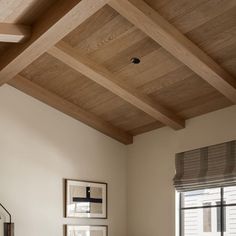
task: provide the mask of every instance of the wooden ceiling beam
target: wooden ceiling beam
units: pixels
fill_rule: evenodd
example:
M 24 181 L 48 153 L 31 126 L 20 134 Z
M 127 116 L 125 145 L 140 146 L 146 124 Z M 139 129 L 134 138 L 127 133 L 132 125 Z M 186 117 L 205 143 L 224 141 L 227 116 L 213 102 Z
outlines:
M 236 104 L 236 79 L 234 78 L 220 66 L 210 57 L 172 25 L 146 3 L 142 0 L 110 0 L 109 5 L 117 11 L 124 17 L 148 35 L 170 53 L 178 59 L 206 81 L 231 101 Z
M 29 26 L 21 25 L 17 24 L 1 23 L 0 24 L 0 42 L 13 43 L 19 43 L 24 41 L 28 38 L 29 38 L 31 33 L 30 28 Z
M 116 79 L 113 79 L 114 75 L 105 68 L 98 65 L 74 52 L 73 48 L 64 42 L 60 42 L 55 46 L 48 51 L 48 53 L 72 68 L 110 91 L 125 100 L 139 109 L 143 111 L 164 124 L 173 128 L 177 130 L 185 127 L 185 121 L 179 117 L 169 110 L 162 106 L 157 104 L 148 97 L 143 94 L 139 93 L 136 89 L 133 89 L 127 85 L 122 82 L 120 82 Z
M 59 41 L 100 9 L 106 4 L 108 0 L 65 0 L 67 1 L 62 0 L 56 1 L 54 5 L 46 12 L 40 18 L 32 27 L 32 34 L 30 38 L 27 42 L 20 44 L 12 45 L 11 48 L 1 55 L 0 60 L 0 86 L 13 78 L 26 67 Z
M 49 91 L 25 78 L 19 75 L 14 78 L 8 82 L 8 84 L 21 91 L 27 94 L 60 111 L 76 119 L 101 132 L 106 135 L 111 137 L 125 144 L 131 144 L 133 141 L 133 137 L 129 134 L 122 130 L 114 126 L 110 123 L 91 113 L 70 102 Z

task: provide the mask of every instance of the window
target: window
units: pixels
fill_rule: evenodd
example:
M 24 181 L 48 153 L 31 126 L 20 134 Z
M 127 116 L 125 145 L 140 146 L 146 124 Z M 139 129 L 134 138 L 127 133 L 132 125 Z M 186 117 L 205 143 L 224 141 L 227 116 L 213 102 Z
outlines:
M 180 225 L 179 229 L 180 233 L 180 236 L 236 236 L 236 186 L 234 187 L 216 188 L 184 192 L 180 193 L 180 201 L 179 199 L 180 207 Z

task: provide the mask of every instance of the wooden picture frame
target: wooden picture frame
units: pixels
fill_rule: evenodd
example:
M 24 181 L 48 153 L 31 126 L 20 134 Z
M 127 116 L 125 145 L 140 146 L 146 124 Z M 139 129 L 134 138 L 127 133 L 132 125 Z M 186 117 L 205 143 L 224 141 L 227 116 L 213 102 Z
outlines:
M 107 219 L 107 183 L 90 181 L 86 181 L 66 179 L 65 188 L 65 216 L 68 218 L 86 218 L 103 219 Z

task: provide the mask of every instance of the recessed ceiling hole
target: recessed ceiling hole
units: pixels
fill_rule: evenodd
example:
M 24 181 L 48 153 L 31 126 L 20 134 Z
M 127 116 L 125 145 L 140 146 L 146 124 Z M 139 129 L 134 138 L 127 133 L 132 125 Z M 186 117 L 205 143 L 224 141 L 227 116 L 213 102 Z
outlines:
M 136 57 L 132 57 L 134 58 L 131 58 L 131 63 L 136 64 L 138 64 L 142 61 L 138 58 Z

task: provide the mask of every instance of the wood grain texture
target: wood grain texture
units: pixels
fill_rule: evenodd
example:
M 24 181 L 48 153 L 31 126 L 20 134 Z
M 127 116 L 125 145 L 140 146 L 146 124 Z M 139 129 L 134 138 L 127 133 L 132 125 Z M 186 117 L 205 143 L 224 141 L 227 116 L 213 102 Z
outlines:
M 157 129 L 164 127 L 164 125 L 158 122 L 152 122 L 154 123 L 150 123 L 146 125 L 138 127 L 129 131 L 132 135 L 136 136 L 140 134 L 141 134 Z
M 52 93 L 19 75 L 18 75 L 8 83 L 8 84 L 25 93 L 37 99 L 74 118 L 82 122 L 111 137 L 125 144 L 130 144 L 134 141 L 131 135 L 117 128 L 110 123 L 105 121 L 93 114 L 89 112 L 84 110 L 72 103 Z
M 27 39 L 30 35 L 30 27 L 23 25 L 12 24 L 6 23 L 0 23 L 0 42 L 14 43 L 18 43 L 23 41 Z
M 209 101 L 213 101 L 213 105 L 216 99 L 217 101 L 214 106 L 215 107 L 222 108 L 233 104 L 226 98 L 216 90 L 210 86 L 207 82 L 201 80 L 197 75 L 192 75 L 194 76 L 187 77 L 185 80 L 177 82 L 169 86 L 158 91 L 158 90 L 150 94 L 150 96 L 161 101 L 163 104 L 167 104 L 174 109 L 175 112 L 180 114 L 183 111 L 186 111 L 195 107 L 197 108 L 203 104 L 207 104 Z M 191 118 L 191 115 L 186 112 L 184 114 L 185 119 Z M 210 105 L 208 108 L 208 112 L 212 111 Z M 204 112 L 200 109 L 195 109 L 200 112 Z M 206 111 L 207 109 L 205 109 L 205 113 Z
M 145 0 L 147 3 L 168 21 L 181 31 L 181 32 L 185 34 L 203 25 L 208 24 L 208 22 L 218 17 L 227 12 L 236 6 L 236 2 L 233 0 L 200 0 L 196 1 L 182 0 L 174 1 L 176 0 L 169 0 L 167 4 L 159 8 L 156 7 L 154 3 L 150 0 Z
M 76 54 L 70 46 L 62 42 L 48 51 L 49 54 L 55 57 L 79 72 L 112 92 L 120 97 L 161 122 L 175 129 L 180 129 L 184 127 L 184 120 L 177 116 L 169 110 L 162 106 L 154 103 L 151 99 L 142 94 L 128 86 L 123 83 L 121 83 L 117 80 L 113 79 L 113 75 L 105 68 L 93 63 L 93 62 Z
M 107 4 L 83 21 L 62 39 L 72 48 L 74 52 L 84 58 L 88 58 L 92 65 L 100 65 L 111 73 L 114 80 L 122 84 L 127 84 L 139 94 L 143 94 L 154 102 L 166 107 L 185 120 L 194 117 L 232 105 L 231 101 L 225 97 L 177 58 L 167 51 L 156 41 Z M 165 126 L 154 118 L 77 71 L 45 52 L 21 71 L 20 75 L 61 98 L 97 116 L 118 128 L 134 135 Z M 236 78 L 236 0 L 200 0 L 196 1 L 186 0 L 144 0 L 149 6 L 183 34 L 216 62 L 222 68 Z M 48 17 L 48 12 L 55 13 L 52 9 L 59 9 L 58 16 L 70 9 L 73 3 L 76 4 L 80 1 L 69 1 L 65 4 L 63 0 L 14 0 L 10 1 L 0 1 L 0 22 L 14 24 L 31 25 L 33 28 L 43 22 L 43 18 L 48 19 L 50 25 L 53 21 Z M 18 48 L 12 44 L 0 42 L 0 66 L 11 55 L 17 52 Z M 129 61 L 133 57 L 139 57 L 142 62 L 135 66 Z M 47 21 L 44 28 L 47 29 Z M 22 60 L 28 59 L 22 56 Z
M 27 66 L 51 47 L 79 25 L 95 13 L 106 4 L 107 0 L 98 0 L 95 2 L 92 0 L 85 0 L 81 1 L 77 0 L 70 0 L 68 1 L 59 1 L 48 10 L 38 21 L 34 26 L 32 30 L 32 34 L 31 38 L 27 42 L 20 45 L 15 46 L 9 49 L 6 53 L 1 56 L 0 61 L 0 85 L 1 85 L 7 82 L 15 76 Z
M 129 130 L 155 121 L 156 120 L 106 89 L 79 73 L 47 53 L 45 53 L 23 71 L 19 74 L 42 87 L 75 104 L 84 109 L 93 113 L 123 130 Z
M 108 4 L 118 11 L 122 15 L 157 42 L 164 48 L 210 84 L 234 103 L 236 103 L 236 80 L 227 72 L 223 69 L 211 58 L 172 25 L 161 16 L 158 12 L 154 10 L 142 0 L 113 0 Z
M 17 24 L 31 25 L 34 24 L 35 20 L 43 13 L 48 10 L 49 7 L 53 4 L 60 1 L 56 0 L 12 0 L 10 1 L 6 0 L 2 0 L 4 1 L 0 1 L 0 22 L 6 23 Z

